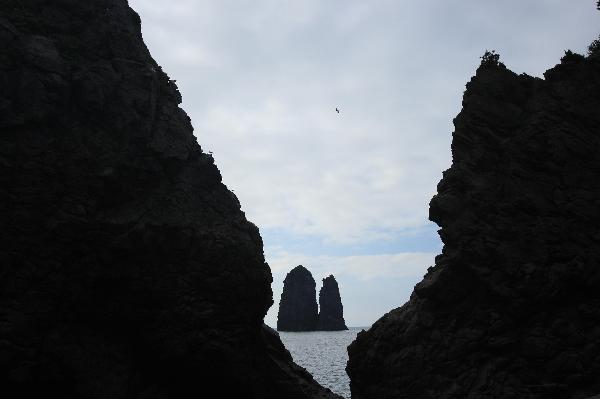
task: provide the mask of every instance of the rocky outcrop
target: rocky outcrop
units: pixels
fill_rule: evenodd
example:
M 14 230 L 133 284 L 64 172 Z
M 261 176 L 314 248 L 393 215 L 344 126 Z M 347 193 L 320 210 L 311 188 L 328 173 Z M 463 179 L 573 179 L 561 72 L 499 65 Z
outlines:
M 175 84 L 154 61 L 142 41 L 139 16 L 122 0 L 0 1 L 0 221 L 0 383 L 3 398 L 150 398 L 218 397 L 255 398 L 337 398 L 315 383 L 308 373 L 294 364 L 275 332 L 263 326 L 262 319 L 272 302 L 271 275 L 263 256 L 262 241 L 257 228 L 246 220 L 236 197 L 221 183 L 221 176 L 210 155 L 205 154 L 196 142 L 188 116 L 177 106 L 182 100 Z
M 339 290 L 338 284 L 333 275 L 331 275 L 324 279 L 323 280 L 323 285 L 319 293 L 319 314 L 316 329 L 322 331 L 335 331 L 348 330 L 343 317 L 343 307 Z
M 319 293 L 319 299 L 320 311 L 317 306 L 316 297 L 316 283 L 311 273 L 304 266 L 300 265 L 290 271 L 286 276 L 280 302 L 277 325 L 277 330 L 282 331 L 334 331 L 347 330 L 343 316 L 343 308 L 337 282 L 332 274 L 323 280 L 323 286 Z
M 430 219 L 439 224 L 444 248 L 422 282 L 417 285 L 408 303 L 384 316 L 350 346 L 347 370 L 351 378 L 352 398 L 357 399 L 378 398 L 496 398 L 500 399 L 585 398 L 600 393 L 600 205 L 600 61 L 568 53 L 560 64 L 546 72 L 543 79 L 514 74 L 492 57 L 485 60 L 467 86 L 462 110 L 456 119 L 452 145 L 453 162 L 451 168 L 445 172 L 430 206 Z
M 316 300 L 316 284 L 311 272 L 301 265 L 299 265 L 290 271 L 286 276 L 279 306 L 277 325 L 277 330 L 282 331 L 313 331 L 316 326 L 318 314 L 318 308 Z

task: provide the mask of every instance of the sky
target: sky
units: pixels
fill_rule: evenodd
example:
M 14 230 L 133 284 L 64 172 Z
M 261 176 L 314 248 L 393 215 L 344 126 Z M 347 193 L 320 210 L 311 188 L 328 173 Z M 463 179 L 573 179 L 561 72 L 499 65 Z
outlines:
M 444 170 L 451 166 L 452 119 L 460 112 L 463 91 L 486 50 L 496 50 L 505 64 L 513 71 L 541 77 L 544 71 L 557 63 L 567 48 L 582 54 L 600 31 L 600 12 L 595 11 L 595 0 L 343 0 L 169 0 L 129 0 L 131 7 L 141 15 L 143 37 L 152 55 L 178 85 L 183 97 L 182 108 L 190 115 L 198 141 L 205 152 L 211 151 L 228 188 L 236 194 L 248 219 L 260 228 L 266 259 L 273 273 L 274 304 L 264 321 L 274 327 L 285 274 L 300 263 L 311 271 L 320 290 L 321 279 L 332 273 L 339 282 L 347 325 L 367 327 L 387 312 L 404 304 L 442 248 L 436 225 L 428 221 L 428 205 Z

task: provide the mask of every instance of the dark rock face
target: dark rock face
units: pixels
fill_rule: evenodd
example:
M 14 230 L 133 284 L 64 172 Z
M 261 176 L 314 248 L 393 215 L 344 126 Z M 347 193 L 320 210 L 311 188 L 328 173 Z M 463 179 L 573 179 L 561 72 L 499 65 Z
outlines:
M 221 176 L 210 155 L 204 154 L 195 139 L 188 116 L 177 105 L 182 101 L 176 86 L 153 60 L 142 41 L 139 16 L 122 0 L 4 1 L 0 3 L 0 221 L 0 385 L 3 397 L 38 398 L 182 398 L 186 397 L 311 398 L 338 397 L 317 385 L 308 373 L 294 364 L 275 332 L 263 326 L 262 319 L 272 302 L 271 273 L 263 258 L 262 241 L 257 228 L 246 220 L 236 197 L 221 183 Z
M 462 110 L 456 119 L 452 145 L 453 165 L 446 171 L 430 206 L 430 218 L 440 225 L 444 249 L 421 283 L 417 285 L 408 303 L 384 316 L 350 346 L 348 367 L 353 398 L 496 398 L 500 399 L 585 398 L 600 393 L 600 195 L 600 62 L 568 53 L 559 65 L 545 73 L 545 80 L 515 74 L 499 64 L 482 66 L 467 86 Z
M 316 283 L 311 273 L 300 264 L 289 272 L 284 280 L 284 285 L 279 307 L 277 326 L 277 330 L 282 331 L 312 331 L 316 328 L 318 313 L 318 308 L 316 300 Z
M 277 329 L 281 331 L 334 331 L 347 330 L 343 316 L 343 308 L 337 282 L 332 275 L 323 280 L 323 286 L 319 293 L 320 313 L 318 309 L 316 299 L 316 284 L 311 272 L 300 264 L 288 273 L 284 281 L 284 286 L 281 298 L 278 316 Z
M 333 331 L 348 330 L 343 317 L 343 307 L 339 290 L 338 284 L 333 275 L 331 275 L 324 279 L 323 280 L 323 286 L 319 293 L 319 312 L 317 325 L 316 329 L 323 331 Z

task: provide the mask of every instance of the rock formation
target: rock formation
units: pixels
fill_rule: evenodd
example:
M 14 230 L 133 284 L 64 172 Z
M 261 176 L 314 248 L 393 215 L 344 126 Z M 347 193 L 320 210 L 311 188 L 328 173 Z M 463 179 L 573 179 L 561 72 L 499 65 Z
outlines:
M 350 359 L 348 365 L 353 399 L 418 398 L 578 399 L 600 394 L 600 177 L 600 60 L 567 52 L 560 64 L 546 72 L 543 79 L 513 73 L 492 58 L 485 60 L 466 88 L 462 110 L 456 119 L 452 145 L 453 165 L 444 174 L 430 205 L 430 218 L 439 225 L 444 249 L 405 305 L 385 315 L 349 347 Z
M 316 284 L 311 272 L 301 265 L 299 265 L 290 271 L 286 276 L 280 302 L 277 323 L 277 330 L 282 331 L 311 331 L 315 330 L 318 314 L 318 308 L 316 300 Z
M 314 382 L 307 372 L 295 365 L 276 334 L 261 323 L 272 301 L 270 270 L 264 260 L 259 229 L 246 220 L 236 197 L 224 186 L 211 156 L 202 152 L 193 135 L 189 118 L 177 105 L 182 101 L 176 86 L 151 57 L 142 40 L 139 16 L 128 7 L 126 0 L 3 0 L 0 4 L 0 221 L 0 385 L 4 398 L 139 398 L 156 399 L 198 397 L 275 398 L 337 398 Z
M 323 285 L 319 293 L 319 314 L 316 329 L 323 331 L 333 331 L 348 330 L 343 317 L 343 307 L 339 290 L 338 284 L 333 275 L 331 275 L 324 279 L 323 280 Z

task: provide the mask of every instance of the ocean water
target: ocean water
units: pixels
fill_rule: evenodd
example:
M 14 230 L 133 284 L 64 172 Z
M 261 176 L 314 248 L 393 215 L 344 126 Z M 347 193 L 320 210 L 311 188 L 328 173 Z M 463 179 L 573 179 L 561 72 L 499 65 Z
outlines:
M 324 331 L 308 332 L 279 332 L 280 337 L 285 346 L 290 352 L 295 362 L 309 371 L 317 382 L 345 398 L 350 399 L 349 379 L 345 369 L 348 358 L 347 347 L 356 337 L 363 328 L 351 328 L 347 331 L 328 332 Z

